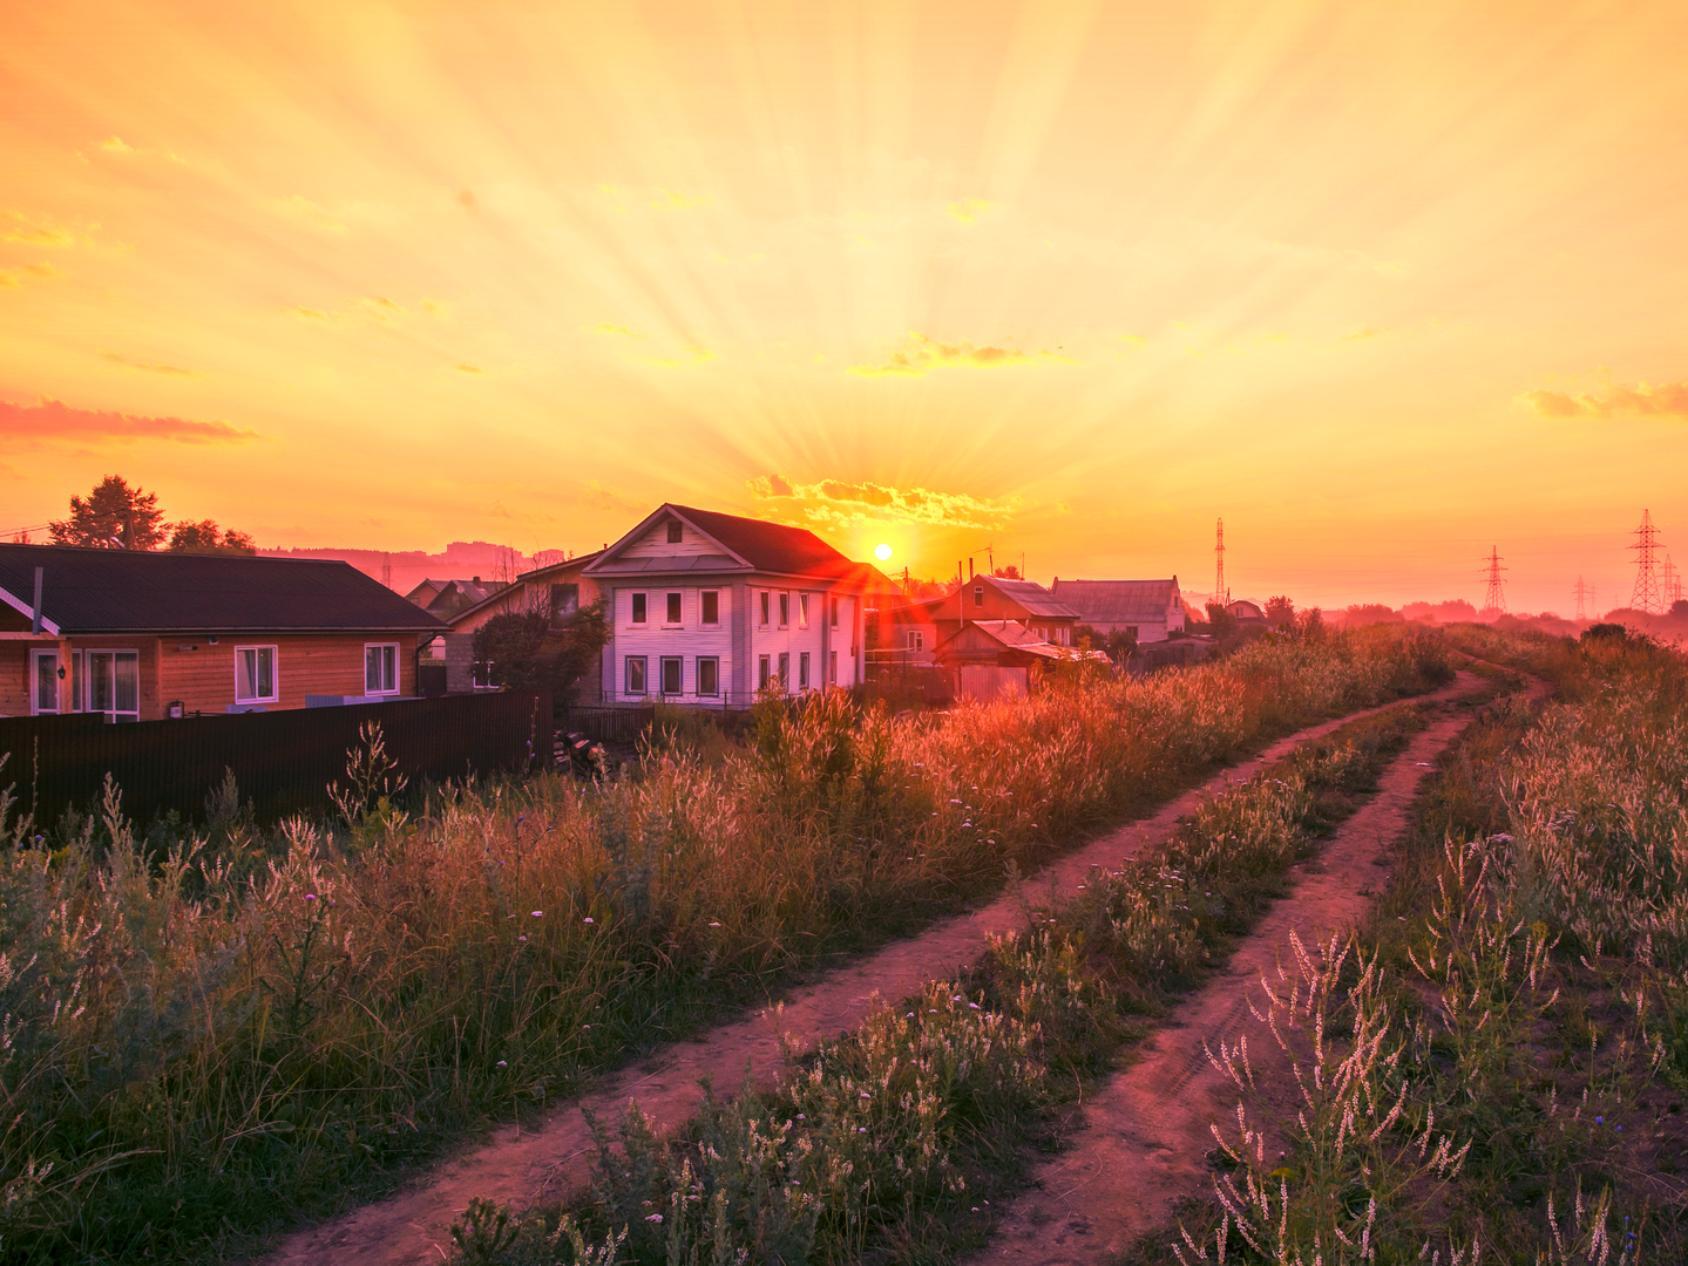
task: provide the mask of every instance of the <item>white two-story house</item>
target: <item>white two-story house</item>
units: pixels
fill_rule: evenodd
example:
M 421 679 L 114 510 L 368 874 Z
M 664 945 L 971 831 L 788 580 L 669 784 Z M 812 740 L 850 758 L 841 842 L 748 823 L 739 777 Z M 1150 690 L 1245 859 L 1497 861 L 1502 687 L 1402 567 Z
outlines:
M 872 568 L 852 562 L 808 530 L 666 503 L 588 564 L 583 574 L 599 588 L 610 621 L 610 639 L 603 657 L 603 700 L 613 704 L 667 703 L 728 708 L 749 707 L 759 691 L 776 684 L 790 695 L 863 681 L 863 598 L 879 579 Z

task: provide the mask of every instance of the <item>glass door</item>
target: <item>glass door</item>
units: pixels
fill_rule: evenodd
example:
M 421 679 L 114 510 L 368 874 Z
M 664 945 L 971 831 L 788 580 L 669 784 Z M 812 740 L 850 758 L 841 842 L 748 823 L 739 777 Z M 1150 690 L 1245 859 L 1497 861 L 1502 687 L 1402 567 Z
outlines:
M 59 675 L 58 653 L 56 649 L 31 649 L 30 654 L 30 692 L 31 714 L 36 715 L 51 715 L 61 712 L 61 681 Z
M 85 655 L 86 677 L 85 707 L 87 711 L 104 713 L 111 721 L 135 721 L 139 719 L 139 684 L 138 651 L 88 650 Z

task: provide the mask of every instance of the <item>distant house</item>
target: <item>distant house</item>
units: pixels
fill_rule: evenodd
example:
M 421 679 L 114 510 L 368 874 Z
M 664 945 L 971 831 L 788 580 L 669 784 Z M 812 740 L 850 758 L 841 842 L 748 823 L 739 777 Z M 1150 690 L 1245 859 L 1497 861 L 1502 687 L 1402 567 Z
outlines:
M 501 583 L 483 582 L 478 575 L 469 579 L 425 579 L 405 595 L 406 599 L 442 620 L 448 620 L 466 608 L 476 605 L 504 587 Z
M 178 715 L 297 708 L 321 703 L 399 698 L 415 694 L 418 644 L 442 628 L 440 621 L 344 562 L 229 555 L 196 555 L 51 546 L 0 545 L 0 715 L 94 712 L 118 722 Z
M 1061 664 L 1091 663 L 1111 670 L 1112 663 L 1104 652 L 1051 643 L 1019 621 L 1005 620 L 970 621 L 939 644 L 934 654 L 938 664 L 953 671 L 956 697 L 986 699 L 1023 696 L 1035 688 L 1042 673 Z
M 603 657 L 602 694 L 610 704 L 641 704 L 657 700 L 686 705 L 742 707 L 752 702 L 758 690 L 777 682 L 790 694 L 836 685 L 850 688 L 862 680 L 864 598 L 883 587 L 884 579 L 872 568 L 853 562 L 806 529 L 665 503 L 586 565 L 581 574 L 603 596 L 612 636 Z
M 1185 630 L 1185 614 L 1182 596 L 1177 577 L 1165 579 L 1139 580 L 1070 580 L 1057 578 L 1052 587 L 1052 596 L 1078 613 L 1078 622 L 1105 634 L 1123 632 L 1133 636 L 1139 645 L 1166 640 L 1170 634 Z
M 1227 603 L 1224 609 L 1237 623 L 1256 623 L 1263 624 L 1267 621 L 1263 608 L 1252 601 L 1239 599 Z
M 1034 582 L 978 574 L 946 595 L 884 609 L 875 632 L 875 644 L 882 658 L 913 666 L 934 664 L 936 648 L 970 623 L 1008 621 L 1022 625 L 1034 639 L 1058 646 L 1071 646 L 1078 614 L 1049 590 Z
M 494 688 L 491 664 L 474 657 L 474 633 L 498 615 L 544 612 L 553 625 L 560 625 L 579 610 L 598 601 L 601 593 L 598 584 L 583 573 L 602 551 L 595 551 L 522 573 L 509 585 L 493 590 L 478 601 L 458 610 L 446 619 L 448 631 L 429 645 L 426 672 L 438 678 L 439 689 L 453 693 Z M 596 674 L 580 683 L 575 694 L 577 702 L 597 702 L 600 696 L 600 679 Z

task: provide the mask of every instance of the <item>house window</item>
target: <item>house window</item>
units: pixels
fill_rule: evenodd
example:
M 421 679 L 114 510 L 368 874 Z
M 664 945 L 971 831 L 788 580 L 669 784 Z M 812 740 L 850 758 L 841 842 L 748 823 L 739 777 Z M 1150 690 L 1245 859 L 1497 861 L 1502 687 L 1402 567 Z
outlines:
M 714 657 L 699 657 L 696 662 L 696 691 L 698 696 L 719 696 L 719 659 Z
M 647 623 L 647 595 L 641 591 L 631 594 L 631 604 L 630 623 L 641 625 Z
M 399 668 L 399 646 L 395 643 L 367 644 L 365 648 L 365 670 L 364 693 L 371 695 L 398 694 L 400 689 Z
M 810 685 L 810 663 L 811 657 L 809 652 L 800 652 L 799 657 L 799 670 L 798 685 L 800 690 L 807 690 Z
M 906 632 L 906 644 L 908 650 L 924 650 L 924 631 L 911 629 Z
M 497 690 L 498 686 L 493 677 L 493 661 L 487 660 L 476 660 L 471 663 L 470 674 L 471 689 L 478 691 Z
M 765 690 L 770 686 L 771 678 L 771 660 L 769 655 L 760 655 L 758 661 L 758 686 L 759 690 Z
M 277 665 L 277 646 L 236 646 L 235 651 L 235 703 L 242 705 L 278 702 L 279 696 Z M 103 710 L 91 704 L 91 710 Z
M 137 651 L 89 650 L 85 654 L 86 682 L 83 698 L 85 711 L 104 713 L 112 721 L 139 720 L 139 655 Z M 273 647 L 261 649 L 271 651 L 271 681 L 273 689 Z
M 828 685 L 834 685 L 838 684 L 838 652 L 835 650 L 829 651 L 828 674 Z
M 715 591 L 702 591 L 700 595 L 700 624 L 707 626 L 715 626 L 719 624 L 719 593 Z
M 555 583 L 550 586 L 550 619 L 553 625 L 561 623 L 579 611 L 579 585 L 575 583 Z
M 61 710 L 61 682 L 58 674 L 59 668 L 58 655 L 56 649 L 31 649 L 29 657 L 29 682 L 30 711 L 32 715 L 58 714 Z
M 790 658 L 789 653 L 781 652 L 778 657 L 778 679 L 782 689 L 788 688 L 790 680 Z
M 974 607 L 983 607 L 984 603 L 984 587 L 981 585 L 975 585 L 973 589 Z
M 647 693 L 646 682 L 647 658 L 643 656 L 627 656 L 625 662 L 626 695 L 635 696 L 642 696 Z
M 831 597 L 829 601 L 829 613 L 830 623 L 833 628 L 839 627 L 840 603 L 838 597 Z
M 668 544 L 678 544 L 682 542 L 683 532 L 681 523 L 676 520 L 670 520 L 666 526 L 666 539 Z
M 799 628 L 809 628 L 809 594 L 802 593 L 798 595 L 799 621 Z
M 683 660 L 679 657 L 665 657 L 660 659 L 660 676 L 661 692 L 664 696 L 683 694 Z
M 766 627 L 770 622 L 770 603 L 771 599 L 769 591 L 761 591 L 759 595 L 760 601 L 760 624 Z
M 779 597 L 779 627 L 788 627 L 790 620 L 790 592 L 780 592 Z
M 682 594 L 678 592 L 668 592 L 666 598 L 665 625 L 670 626 L 679 626 L 682 622 Z

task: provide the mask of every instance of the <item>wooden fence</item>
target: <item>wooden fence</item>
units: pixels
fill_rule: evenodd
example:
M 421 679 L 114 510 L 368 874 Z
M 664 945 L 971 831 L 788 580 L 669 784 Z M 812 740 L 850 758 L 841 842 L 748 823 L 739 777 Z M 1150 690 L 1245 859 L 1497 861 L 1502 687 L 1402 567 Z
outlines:
M 190 820 L 203 817 L 207 795 L 232 771 L 242 796 L 267 820 L 293 812 L 328 812 L 332 807 L 325 788 L 332 781 L 346 782 L 347 750 L 358 746 L 363 723 L 379 722 L 388 755 L 411 783 L 527 769 L 547 760 L 552 748 L 551 697 L 519 691 L 347 706 L 180 719 L 113 725 L 96 716 L 0 718 L 0 788 L 10 786 L 17 812 L 32 813 L 38 825 L 56 822 L 67 808 L 95 809 L 107 774 L 119 785 L 124 813 L 142 825 L 174 809 Z

